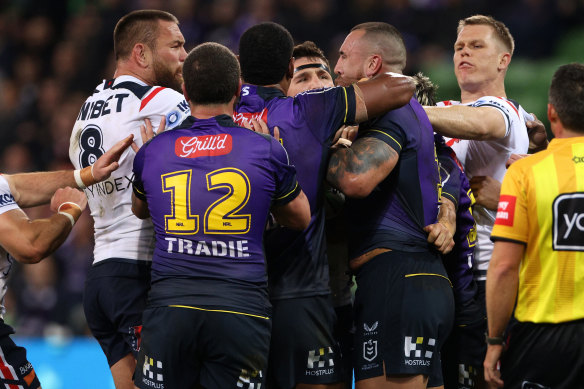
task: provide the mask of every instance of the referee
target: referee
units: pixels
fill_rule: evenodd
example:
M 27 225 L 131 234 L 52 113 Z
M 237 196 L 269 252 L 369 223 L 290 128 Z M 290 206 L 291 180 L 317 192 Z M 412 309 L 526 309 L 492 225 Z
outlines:
M 584 226 L 583 220 L 584 210 L 584 64 L 571 64 L 561 66 L 554 74 L 549 93 L 548 116 L 554 137 L 546 150 L 516 162 L 509 169 L 503 181 L 495 225 L 491 237 L 495 242 L 493 255 L 488 269 L 486 290 L 488 323 L 488 349 L 484 364 L 485 379 L 492 384 L 509 388 L 581 388 L 584 381 Z M 504 354 L 504 333 L 517 299 L 514 317 L 519 321 L 511 329 L 507 337 L 508 347 Z M 500 375 L 496 368 L 499 359 L 501 363 Z

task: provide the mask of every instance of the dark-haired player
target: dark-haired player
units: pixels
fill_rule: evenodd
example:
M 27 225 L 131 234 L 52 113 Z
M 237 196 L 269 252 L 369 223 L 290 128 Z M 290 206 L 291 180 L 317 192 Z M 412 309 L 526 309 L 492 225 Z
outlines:
M 353 324 L 352 315 L 352 277 L 349 270 L 347 252 L 347 228 L 342 208 L 344 201 L 344 195 L 325 182 L 324 202 L 326 221 L 325 225 L 326 243 L 330 279 L 331 299 L 337 317 L 334 331 L 334 335 L 340 349 L 342 362 L 343 379 L 346 389 L 350 387 L 353 379 L 352 374 L 352 328 Z M 295 96 L 300 93 L 316 89 L 329 88 L 334 86 L 329 62 L 320 48 L 310 40 L 294 46 L 293 50 L 294 66 L 294 72 L 288 92 L 288 96 Z M 350 139 L 340 138 L 333 147 L 344 147 L 350 144 Z M 349 130 L 356 131 L 356 126 L 343 126 L 341 135 L 346 134 Z
M 264 386 L 266 372 L 271 323 L 262 237 L 270 210 L 279 223 L 298 230 L 306 229 L 310 219 L 309 204 L 298 184 L 294 167 L 289 164 L 286 152 L 280 143 L 269 135 L 255 133 L 234 123 L 230 114 L 241 84 L 238 60 L 228 48 L 215 43 L 205 43 L 190 51 L 184 65 L 184 94 L 190 105 L 192 114 L 179 128 L 158 135 L 137 153 L 134 164 L 135 173 L 133 211 L 140 218 L 151 217 L 155 228 L 156 242 L 152 267 L 152 283 L 148 304 L 143 317 L 143 338 L 136 371 L 135 384 L 141 388 L 163 387 L 172 388 L 227 388 Z
M 359 135 L 350 148 L 341 148 L 334 152 L 329 163 L 327 180 L 348 196 L 346 205 L 349 227 L 349 250 L 350 266 L 355 273 L 357 285 L 354 307 L 355 319 L 354 363 L 356 388 L 385 388 L 392 387 L 425 388 L 430 375 L 441 376 L 439 351 L 450 331 L 454 314 L 454 304 L 451 285 L 435 244 L 443 252 L 451 248 L 451 236 L 444 225 L 437 223 L 441 186 L 434 144 L 432 127 L 421 105 L 413 97 L 407 105 L 360 125 Z M 336 82 L 343 85 L 387 71 L 402 73 L 406 62 L 406 50 L 401 34 L 390 24 L 374 22 L 355 26 L 343 43 L 335 70 L 338 76 Z M 435 234 L 440 240 L 432 239 Z
M 294 46 L 292 55 L 294 59 L 293 66 L 294 66 L 293 75 L 286 95 L 293 97 L 298 94 L 306 91 L 333 87 L 334 85 L 332 74 L 329 63 L 321 49 L 313 42 L 306 41 L 302 43 Z
M 116 70 L 113 79 L 103 81 L 87 99 L 80 110 L 71 135 L 69 154 L 73 165 L 78 169 L 86 167 L 121 139 L 132 133 L 140 146 L 140 125 L 149 118 L 156 128 L 163 117 L 168 130 L 174 128 L 189 115 L 189 108 L 180 91 L 182 80 L 182 64 L 186 56 L 184 40 L 175 17 L 167 12 L 155 10 L 141 10 L 129 13 L 119 20 L 113 33 Z M 139 332 L 150 280 L 150 267 L 154 240 L 152 223 L 148 220 L 139 220 L 131 212 L 132 163 L 135 153 L 129 149 L 120 159 L 120 169 L 105 182 L 90 186 L 85 191 L 95 228 L 94 264 L 88 272 L 84 295 L 84 310 L 88 325 L 105 354 L 117 389 L 133 389 L 132 376 L 135 366 L 135 358 L 139 345 Z
M 376 79 L 355 85 L 305 92 L 293 98 L 286 96 L 294 70 L 292 55 L 293 40 L 286 28 L 274 23 L 262 23 L 248 29 L 240 39 L 239 55 L 244 83 L 241 92 L 241 100 L 236 108 L 235 119 L 240 122 L 262 118 L 272 130 L 276 125 L 280 130 L 280 136 L 298 173 L 298 179 L 310 202 L 312 218 L 309 227 L 301 232 L 280 228 L 270 230 L 266 237 L 270 296 L 273 306 L 273 329 L 269 368 L 269 384 L 271 388 L 288 389 L 313 385 L 342 385 L 338 355 L 333 334 L 335 315 L 330 299 L 329 279 L 324 232 L 323 183 L 330 146 L 334 135 L 341 125 L 361 121 L 405 104 L 413 94 L 413 84 L 408 77 L 394 77 L 384 74 Z

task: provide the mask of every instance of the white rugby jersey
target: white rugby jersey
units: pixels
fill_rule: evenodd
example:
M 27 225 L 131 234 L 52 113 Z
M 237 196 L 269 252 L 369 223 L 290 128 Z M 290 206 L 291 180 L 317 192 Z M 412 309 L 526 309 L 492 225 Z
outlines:
M 84 103 L 77 117 L 70 140 L 69 156 L 76 170 L 90 165 L 117 142 L 133 133 L 137 146 L 142 146 L 140 127 L 146 118 L 150 119 L 154 128 L 159 126 L 163 114 L 166 118 L 166 129 L 169 130 L 179 125 L 190 113 L 190 109 L 182 94 L 171 89 L 157 86 L 148 86 L 137 78 L 125 75 L 112 80 L 104 80 Z M 94 223 L 95 233 L 94 264 L 109 258 L 119 258 L 151 261 L 154 244 L 154 232 L 150 219 L 140 220 L 131 212 L 131 204 L 134 151 L 129 147 L 121 156 L 119 169 L 114 172 L 108 180 L 91 186 L 85 189 Z
M 6 293 L 8 277 L 13 261 L 13 260 L 5 250 L 0 245 L 0 318 L 4 319 L 3 316 L 6 311 L 4 305 L 4 298 Z M 5 178 L 0 174 L 0 214 L 1 214 L 14 209 L 19 209 L 10 190 L 9 185 Z
M 492 107 L 498 110 L 504 118 L 506 129 L 505 137 L 494 140 L 462 140 L 445 137 L 446 143 L 452 148 L 463 165 L 466 174 L 469 180 L 474 176 L 489 176 L 501 182 L 506 172 L 505 163 L 513 153 L 518 154 L 528 153 L 529 141 L 525 120 L 534 120 L 521 106 L 504 98 L 489 96 L 484 96 L 477 100 L 466 104 L 475 107 Z M 477 243 L 475 249 L 475 259 L 476 263 L 475 276 L 476 280 L 485 280 L 487 271 L 493 248 L 493 243 L 490 239 L 491 232 L 496 218 L 496 211 L 489 210 L 479 205 L 475 205 L 474 216 L 477 226 Z M 438 106 L 459 105 L 459 101 L 445 101 L 437 104 Z

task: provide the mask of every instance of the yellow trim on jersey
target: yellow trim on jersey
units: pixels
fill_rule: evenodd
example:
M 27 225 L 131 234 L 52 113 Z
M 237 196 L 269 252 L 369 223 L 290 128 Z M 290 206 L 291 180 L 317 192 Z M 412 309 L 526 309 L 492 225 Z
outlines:
M 269 320 L 269 317 L 257 315 L 246 313 L 241 312 L 224 310 L 214 309 L 205 309 L 198 307 L 179 305 L 171 305 L 168 307 L 173 307 L 190 309 L 204 311 L 209 312 L 228 313 L 242 315 L 258 318 L 262 319 Z
M 382 131 L 375 129 L 369 129 L 365 131 L 365 133 L 372 132 L 377 132 L 382 134 L 388 137 L 394 141 L 400 148 L 400 150 L 403 148 L 401 144 L 394 138 L 390 135 Z
M 444 196 L 450 197 L 454 204 L 455 204 L 456 208 L 458 208 L 458 202 L 457 202 L 455 197 L 451 194 L 442 190 L 441 195 Z
M 341 88 L 343 89 L 345 101 L 345 114 L 344 118 L 343 123 L 346 123 L 348 114 L 348 100 L 347 91 L 345 87 Z
M 445 278 L 449 283 L 452 288 L 452 284 L 449 278 L 445 276 L 439 274 L 433 273 L 410 273 L 412 274 L 407 274 L 403 277 L 408 278 L 418 276 L 435 276 Z
M 285 198 L 291 194 L 296 190 L 298 186 L 298 182 L 297 181 L 295 187 L 291 191 L 286 194 L 282 196 L 277 198 L 277 200 L 279 200 Z

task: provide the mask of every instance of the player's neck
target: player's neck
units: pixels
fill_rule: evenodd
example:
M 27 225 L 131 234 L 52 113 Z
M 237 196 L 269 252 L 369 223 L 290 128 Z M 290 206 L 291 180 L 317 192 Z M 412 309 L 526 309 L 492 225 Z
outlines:
M 480 98 L 484 96 L 491 96 L 507 98 L 506 97 L 505 89 L 503 84 L 490 83 L 474 87 L 473 86 L 461 88 L 461 103 L 467 103 L 475 101 Z
M 217 116 L 224 115 L 233 116 L 233 103 L 223 104 L 197 105 L 190 103 L 191 115 L 196 118 L 201 119 L 208 119 Z
M 287 79 L 287 77 L 284 77 L 281 81 L 275 84 L 263 85 L 259 85 L 250 83 L 244 80 L 243 82 L 248 84 L 255 85 L 268 88 L 274 88 L 279 90 L 285 95 L 287 94 L 288 88 L 289 88 L 291 79 Z
M 154 86 L 155 84 L 153 80 L 151 80 L 147 77 L 139 72 L 133 71 L 132 69 L 125 67 L 118 67 L 115 72 L 114 74 L 114 78 L 120 77 L 125 75 L 134 77 L 138 79 L 146 84 L 150 86 Z

